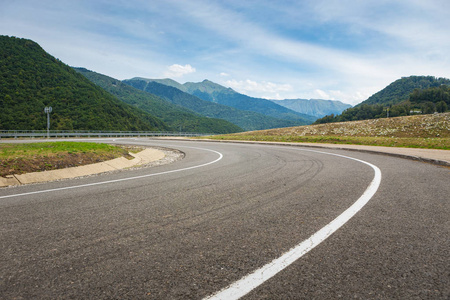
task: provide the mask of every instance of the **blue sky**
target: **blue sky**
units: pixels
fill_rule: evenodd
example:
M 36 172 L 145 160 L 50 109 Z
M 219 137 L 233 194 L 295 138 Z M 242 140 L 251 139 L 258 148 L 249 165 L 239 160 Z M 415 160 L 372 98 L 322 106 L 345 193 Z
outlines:
M 188 0 L 184 1 L 158 0 L 53 0 L 0 0 L 0 34 L 31 39 L 37 42 L 48 52 L 68 65 L 86 68 L 118 79 L 137 77 L 156 78 L 171 78 L 181 83 L 189 81 L 196 82 L 208 79 L 251 96 L 273 99 L 315 98 L 340 100 L 353 105 L 359 103 L 397 79 L 412 75 L 427 75 L 450 78 L 450 1 L 446 0 L 318 0 L 310 1 L 260 0 L 224 0 L 218 1 Z

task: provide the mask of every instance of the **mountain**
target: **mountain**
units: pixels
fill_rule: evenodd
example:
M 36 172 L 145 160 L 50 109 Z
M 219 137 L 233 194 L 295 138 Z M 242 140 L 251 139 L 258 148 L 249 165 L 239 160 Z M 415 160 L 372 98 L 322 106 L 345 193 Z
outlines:
M 231 88 L 227 88 L 211 81 L 207 80 L 197 83 L 189 82 L 182 84 L 170 79 L 154 79 L 134 78 L 148 83 L 151 82 L 155 82 L 176 88 L 199 98 L 207 101 L 232 107 L 240 110 L 256 112 L 273 118 L 293 121 L 300 125 L 310 124 L 317 119 L 317 117 L 297 112 L 269 100 L 260 98 L 254 98 L 238 93 Z
M 53 108 L 51 115 L 51 129 L 60 130 L 135 130 L 156 131 L 169 129 L 164 122 L 141 110 L 124 103 L 91 82 L 68 66 L 47 53 L 36 43 L 30 40 L 0 35 L 0 130 L 46 130 L 46 115 L 43 110 L 47 105 Z
M 185 86 L 181 84 L 174 80 L 168 78 L 162 79 L 149 79 L 140 77 L 136 77 L 129 80 L 138 80 L 147 83 L 152 82 L 156 82 L 164 85 L 173 87 L 178 89 L 186 93 L 188 93 L 188 92 Z
M 233 89 L 224 87 L 208 80 L 204 80 L 203 82 L 197 83 L 188 82 L 183 85 L 187 88 L 187 92 L 204 100 L 213 102 L 233 107 L 242 110 L 257 112 L 271 117 L 299 122 L 303 125 L 312 123 L 316 118 L 312 116 L 300 113 L 280 105 L 275 102 L 266 99 L 250 97 L 236 92 Z
M 318 118 L 333 114 L 339 114 L 346 109 L 352 107 L 351 105 L 343 103 L 339 101 L 330 100 L 314 99 L 306 100 L 308 99 L 286 99 L 284 100 L 271 100 L 275 103 L 281 105 L 297 112 L 305 114 L 314 116 Z
M 187 82 L 184 85 L 187 92 L 194 95 L 201 96 L 205 98 L 204 100 L 215 102 L 219 102 L 220 101 L 218 96 L 221 94 L 227 95 L 231 95 L 236 94 L 243 95 L 236 92 L 232 88 L 227 88 L 218 84 L 208 80 L 205 80 L 199 83 Z
M 439 78 L 432 76 L 411 76 L 407 77 L 404 77 L 395 81 L 380 91 L 376 93 L 370 97 L 356 106 L 361 106 L 365 104 L 381 104 L 386 106 L 400 103 L 409 99 L 411 93 L 416 89 L 420 90 L 425 89 L 436 87 L 443 85 L 450 85 L 450 80 L 445 78 Z
M 157 117 L 164 121 L 172 130 L 179 130 L 187 132 L 214 133 L 218 133 L 222 134 L 243 131 L 243 129 L 225 120 L 205 117 L 187 109 L 176 105 L 155 95 L 143 91 L 126 84 L 116 79 L 82 68 L 73 68 L 94 83 L 124 102 L 136 107 Z
M 203 100 L 195 96 L 178 89 L 175 81 L 169 80 L 157 80 L 137 78 L 122 81 L 133 87 L 160 97 L 178 106 L 186 108 L 207 117 L 224 119 L 242 128 L 247 131 L 251 130 L 255 130 L 303 125 L 303 122 L 279 119 L 270 117 L 254 112 L 241 110 L 224 105 Z M 187 90 L 183 85 L 182 89 Z M 164 84 L 158 83 L 159 82 L 164 82 Z

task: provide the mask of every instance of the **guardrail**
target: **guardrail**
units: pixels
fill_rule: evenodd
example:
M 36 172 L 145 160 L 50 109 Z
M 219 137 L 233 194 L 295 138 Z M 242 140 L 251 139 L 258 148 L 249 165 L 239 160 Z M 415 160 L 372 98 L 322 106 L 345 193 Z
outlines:
M 78 131 L 52 130 L 49 131 L 45 130 L 7 130 L 3 131 L 0 131 L 0 138 L 40 138 L 44 137 L 55 138 L 63 138 L 86 137 L 155 137 L 166 136 L 189 137 L 202 136 L 213 135 L 215 134 L 203 133 L 181 132 L 166 132 L 132 131 L 86 131 L 82 130 Z

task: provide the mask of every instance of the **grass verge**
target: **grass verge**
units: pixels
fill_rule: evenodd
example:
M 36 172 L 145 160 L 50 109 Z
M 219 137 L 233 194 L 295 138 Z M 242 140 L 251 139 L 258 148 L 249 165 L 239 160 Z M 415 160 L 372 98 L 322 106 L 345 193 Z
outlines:
M 121 147 L 104 144 L 79 142 L 44 142 L 42 143 L 4 144 L 0 144 L 0 176 L 5 176 L 9 175 L 58 169 L 96 163 L 112 159 L 123 156 L 129 158 L 129 149 Z

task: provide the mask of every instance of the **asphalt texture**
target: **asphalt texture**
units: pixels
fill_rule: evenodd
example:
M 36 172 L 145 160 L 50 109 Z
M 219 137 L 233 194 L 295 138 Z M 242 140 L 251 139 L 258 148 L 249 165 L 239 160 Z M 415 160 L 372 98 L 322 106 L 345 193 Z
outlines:
M 380 168 L 382 175 L 381 185 L 370 202 L 341 228 L 313 250 L 244 297 L 250 299 L 450 299 L 450 168 L 389 156 L 331 149 L 312 151 L 308 148 L 269 145 L 231 144 L 207 142 L 140 140 L 129 139 L 121 142 L 174 148 L 185 152 L 185 158 L 172 164 L 85 178 L 0 189 L 0 299 L 203 299 L 278 257 L 325 226 L 358 199 L 373 179 L 374 173 L 370 167 L 359 162 L 325 153 L 341 154 L 369 162 Z

